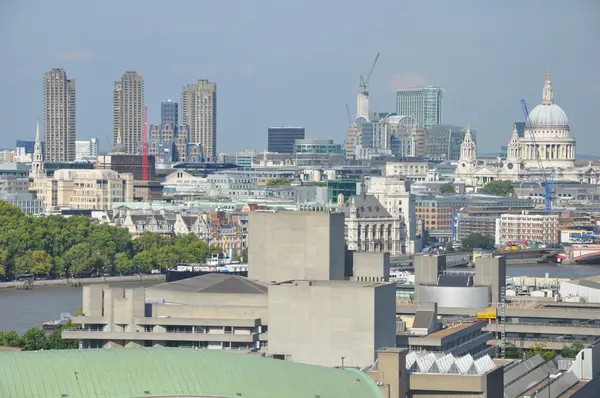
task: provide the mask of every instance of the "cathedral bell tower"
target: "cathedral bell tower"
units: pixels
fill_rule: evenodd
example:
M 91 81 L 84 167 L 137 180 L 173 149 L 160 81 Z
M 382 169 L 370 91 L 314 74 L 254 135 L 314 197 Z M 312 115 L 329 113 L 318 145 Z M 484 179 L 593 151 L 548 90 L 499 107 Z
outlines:
M 509 171 L 514 171 L 518 170 L 521 166 L 523 160 L 522 155 L 522 149 L 520 139 L 518 135 L 517 127 L 515 123 L 513 133 L 507 147 L 507 157 L 506 166 Z
M 476 164 L 477 160 L 477 154 L 475 141 L 473 139 L 470 128 L 468 124 L 463 141 L 461 145 L 461 150 L 459 162 L 459 167 L 463 169 L 469 168 L 473 168 Z

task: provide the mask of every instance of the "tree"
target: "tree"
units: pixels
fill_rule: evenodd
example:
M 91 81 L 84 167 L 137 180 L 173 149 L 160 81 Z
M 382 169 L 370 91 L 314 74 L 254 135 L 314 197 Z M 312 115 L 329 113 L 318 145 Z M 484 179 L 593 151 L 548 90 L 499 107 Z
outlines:
M 491 237 L 482 235 L 477 233 L 473 233 L 468 236 L 462 240 L 461 244 L 463 248 L 471 249 L 480 248 L 486 250 L 490 250 L 494 248 L 494 242 Z
M 78 340 L 63 339 L 61 335 L 63 328 L 54 331 L 48 336 L 46 345 L 47 349 L 74 349 L 78 348 Z
M 51 258 L 45 251 L 41 250 L 35 250 L 27 253 L 25 257 L 27 263 L 29 268 L 29 272 L 37 276 L 45 275 L 49 274 L 52 268 L 52 263 Z
M 127 253 L 121 252 L 116 255 L 115 260 L 115 270 L 117 273 L 127 275 L 133 273 L 134 269 L 132 261 Z
M 517 348 L 513 343 L 507 342 L 505 348 L 505 353 L 507 358 L 516 358 L 521 359 L 523 356 L 524 350 L 521 348 Z
M 530 358 L 536 355 L 540 355 L 542 358 L 546 360 L 554 358 L 556 355 L 556 351 L 548 349 L 547 350 L 547 345 L 544 343 L 535 343 L 530 346 L 528 351 L 527 354 L 528 358 Z
M 454 245 L 453 247 L 453 242 L 448 242 L 448 244 L 446 246 L 446 251 L 449 252 L 455 252 Z
M 37 350 L 46 349 L 48 342 L 45 333 L 41 328 L 37 327 L 32 327 L 23 334 L 22 342 L 24 350 Z
M 162 269 L 173 269 L 177 264 L 179 260 L 179 255 L 178 257 L 177 249 L 173 246 L 165 246 L 157 250 L 155 262 L 158 267 Z
M 287 186 L 291 185 L 291 181 L 289 179 L 285 178 L 274 178 L 267 180 L 265 185 L 269 187 L 278 186 Z
M 90 243 L 81 243 L 73 246 L 66 252 L 63 258 L 71 276 L 79 276 L 91 273 L 96 260 L 92 255 Z
M 0 249 L 0 277 L 2 277 L 6 276 L 6 271 L 8 259 L 8 250 L 1 248 Z
M 566 358 L 575 358 L 580 351 L 584 349 L 584 344 L 580 342 L 573 342 L 575 343 L 569 345 L 565 345 L 561 351 L 561 355 Z
M 440 190 L 441 194 L 445 195 L 446 194 L 455 194 L 456 192 L 454 186 L 454 182 L 452 181 L 450 181 L 440 186 Z
M 151 270 L 155 268 L 154 254 L 150 251 L 146 250 L 138 253 L 133 257 L 133 267 L 137 273 L 147 273 L 151 271 Z
M 13 347 L 21 347 L 22 345 L 22 340 L 18 333 L 17 332 L 13 330 L 8 330 L 10 331 L 2 332 L 0 330 L 0 346 Z
M 503 196 L 511 196 L 514 192 L 514 187 L 511 181 L 503 180 L 495 180 L 488 183 L 482 188 L 481 193 L 490 195 Z

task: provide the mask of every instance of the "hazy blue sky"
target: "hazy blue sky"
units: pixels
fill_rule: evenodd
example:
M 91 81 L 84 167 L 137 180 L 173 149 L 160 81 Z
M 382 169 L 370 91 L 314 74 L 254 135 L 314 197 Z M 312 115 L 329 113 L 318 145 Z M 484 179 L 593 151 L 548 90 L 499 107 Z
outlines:
M 13 147 L 16 138 L 34 139 L 36 118 L 42 117 L 42 74 L 54 67 L 64 67 L 69 77 L 77 80 L 77 138 L 98 137 L 104 150 L 112 133 L 112 84 L 125 70 L 135 70 L 143 75 L 150 123 L 158 123 L 160 102 L 169 98 L 179 100 L 182 86 L 203 77 L 218 82 L 218 151 L 266 147 L 266 128 L 273 125 L 299 125 L 307 127 L 307 136 L 343 140 L 347 125 L 346 102 L 355 113 L 355 97 L 360 75 L 367 72 L 377 51 L 382 53 L 369 87 L 375 112 L 395 111 L 395 88 L 431 83 L 445 88 L 443 122 L 470 126 L 477 131 L 479 152 L 496 151 L 510 139 L 513 122 L 522 118 L 519 98 L 524 97 L 531 108 L 540 102 L 546 69 L 551 68 L 557 103 L 567 112 L 580 153 L 600 154 L 598 143 L 600 104 L 600 0 L 542 0 L 490 2 L 477 1 L 323 0 L 284 1 L 128 0 L 77 1 L 73 0 L 0 0 L 0 114 L 6 109 L 6 116 L 0 128 L 0 147 Z

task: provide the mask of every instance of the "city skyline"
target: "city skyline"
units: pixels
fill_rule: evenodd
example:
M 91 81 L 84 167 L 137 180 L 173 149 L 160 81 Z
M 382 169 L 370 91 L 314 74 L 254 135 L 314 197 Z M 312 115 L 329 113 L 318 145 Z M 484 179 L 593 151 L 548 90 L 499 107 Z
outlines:
M 522 118 L 519 100 L 524 97 L 532 106 L 541 102 L 540 84 L 548 67 L 552 70 L 557 102 L 569 115 L 573 134 L 582 148 L 592 148 L 595 143 L 594 109 L 600 108 L 600 84 L 595 76 L 600 63 L 599 56 L 588 49 L 600 38 L 600 28 L 593 25 L 593 16 L 599 5 L 591 1 L 570 4 L 534 1 L 523 5 L 499 6 L 465 2 L 452 6 L 437 2 L 407 6 L 384 2 L 389 11 L 383 18 L 396 18 L 401 11 L 406 17 L 401 24 L 351 40 L 360 30 L 358 25 L 322 27 L 320 22 L 340 20 L 357 13 L 359 3 L 349 2 L 340 10 L 332 5 L 323 6 L 318 16 L 310 13 L 310 2 L 298 6 L 294 12 L 285 7 L 272 7 L 265 17 L 243 3 L 232 16 L 220 5 L 208 6 L 216 18 L 204 27 L 189 27 L 185 17 L 171 32 L 154 34 L 150 27 L 142 27 L 124 42 L 107 46 L 103 44 L 124 33 L 121 28 L 101 33 L 103 25 L 114 17 L 110 2 L 88 6 L 85 12 L 97 12 L 97 19 L 83 26 L 76 8 L 65 11 L 83 31 L 72 42 L 56 44 L 43 37 L 39 42 L 22 33 L 29 10 L 19 5 L 2 5 L 1 28 L 14 33 L 1 35 L 0 47 L 13 55 L 0 61 L 0 106 L 8 111 L 1 129 L 12 133 L 0 135 L 0 147 L 13 147 L 15 138 L 32 140 L 34 120 L 41 116 L 39 75 L 53 67 L 61 67 L 77 79 L 77 140 L 99 137 L 103 149 L 112 132 L 110 87 L 115 78 L 130 68 L 138 71 L 145 79 L 149 123 L 160 123 L 160 102 L 177 97 L 183 85 L 205 78 L 219 85 L 219 140 L 217 152 L 247 148 L 262 149 L 268 144 L 265 129 L 273 125 L 301 125 L 306 127 L 308 136 L 328 137 L 342 143 L 347 127 L 345 103 L 354 104 L 360 75 L 367 72 L 374 54 L 381 51 L 381 58 L 371 78 L 370 91 L 374 110 L 380 112 L 395 111 L 395 88 L 430 84 L 445 88 L 443 123 L 470 125 L 480 133 L 478 147 L 483 152 L 497 152 L 512 130 L 513 122 Z M 212 29 L 224 37 L 222 44 L 201 43 L 185 63 L 167 59 L 145 64 L 139 60 L 150 45 L 158 51 L 178 40 L 177 48 L 190 47 L 194 30 Z M 312 17 L 311 34 L 286 30 L 277 39 L 271 33 L 288 25 L 293 18 L 303 20 Z M 395 37 L 420 31 L 399 51 L 395 50 Z M 44 32 L 51 18 L 37 18 L 32 38 Z M 220 15 L 227 15 L 235 29 L 230 33 L 220 30 Z M 36 8 L 41 16 L 55 12 L 41 1 Z M 158 11 L 155 3 L 149 2 L 140 13 L 149 15 Z M 199 4 L 181 2 L 191 15 Z M 3 38 L 20 36 L 14 43 Z M 275 21 L 256 29 L 268 19 Z M 166 15 L 175 11 L 163 10 Z

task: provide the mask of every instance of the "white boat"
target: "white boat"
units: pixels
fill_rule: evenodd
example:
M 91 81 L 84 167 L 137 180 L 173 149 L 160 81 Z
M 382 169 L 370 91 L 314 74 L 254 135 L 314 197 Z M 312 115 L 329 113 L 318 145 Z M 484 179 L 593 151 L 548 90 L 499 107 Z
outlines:
M 57 320 L 43 322 L 41 327 L 45 330 L 55 330 L 60 328 L 69 322 L 71 318 L 71 314 L 67 312 L 63 313 L 61 313 L 61 318 Z

